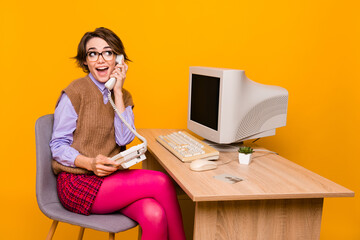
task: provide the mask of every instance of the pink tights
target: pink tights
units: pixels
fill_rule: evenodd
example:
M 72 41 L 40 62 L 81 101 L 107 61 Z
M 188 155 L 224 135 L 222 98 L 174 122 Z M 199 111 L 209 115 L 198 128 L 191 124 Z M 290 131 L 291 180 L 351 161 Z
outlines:
M 185 236 L 183 228 L 182 218 L 174 187 L 169 177 L 163 173 L 155 171 L 139 169 L 119 171 L 105 178 L 98 193 L 92 208 L 92 213 L 99 214 L 104 214 L 118 211 L 138 222 L 142 229 L 142 240 L 185 240 Z

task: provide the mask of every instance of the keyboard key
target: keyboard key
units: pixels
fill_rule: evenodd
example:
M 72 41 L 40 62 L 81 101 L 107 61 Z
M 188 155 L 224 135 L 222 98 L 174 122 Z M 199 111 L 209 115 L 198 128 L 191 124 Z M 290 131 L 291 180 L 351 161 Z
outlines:
M 202 142 L 188 133 L 184 131 L 179 131 L 164 135 L 160 135 L 155 139 L 161 144 L 168 150 L 171 152 L 183 162 L 190 162 L 197 159 L 206 159 L 204 158 L 218 159 L 219 155 L 218 151 L 205 143 Z

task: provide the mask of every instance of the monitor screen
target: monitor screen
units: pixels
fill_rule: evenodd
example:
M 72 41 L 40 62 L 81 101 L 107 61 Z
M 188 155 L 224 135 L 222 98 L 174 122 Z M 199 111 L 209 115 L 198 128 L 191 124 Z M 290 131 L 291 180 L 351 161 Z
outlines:
M 196 74 L 192 74 L 191 96 L 190 115 L 191 120 L 217 131 L 218 129 L 219 100 L 220 84 L 220 78 L 216 77 L 200 75 Z
M 210 141 L 221 144 L 229 144 L 246 140 L 275 135 L 275 129 L 286 125 L 288 91 L 286 89 L 276 86 L 261 84 L 253 81 L 246 77 L 244 70 L 203 67 L 195 66 L 190 68 L 189 77 L 189 94 L 187 124 L 188 129 L 198 135 Z

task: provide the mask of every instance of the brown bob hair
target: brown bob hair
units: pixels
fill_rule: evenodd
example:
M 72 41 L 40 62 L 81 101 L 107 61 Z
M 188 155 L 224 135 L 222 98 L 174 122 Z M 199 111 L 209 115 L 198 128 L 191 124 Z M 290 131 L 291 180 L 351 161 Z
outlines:
M 78 46 L 77 55 L 73 58 L 77 60 L 76 61 L 79 67 L 83 69 L 84 72 L 89 73 L 89 71 L 88 66 L 83 63 L 86 62 L 87 53 L 86 49 L 86 45 L 89 40 L 95 37 L 101 38 L 102 39 L 106 41 L 112 49 L 116 55 L 123 54 L 124 56 L 124 61 L 127 62 L 131 61 L 128 57 L 125 52 L 125 49 L 123 44 L 119 37 L 112 31 L 109 29 L 102 27 L 98 28 L 96 28 L 95 31 L 91 32 L 86 32 L 80 41 L 80 42 Z

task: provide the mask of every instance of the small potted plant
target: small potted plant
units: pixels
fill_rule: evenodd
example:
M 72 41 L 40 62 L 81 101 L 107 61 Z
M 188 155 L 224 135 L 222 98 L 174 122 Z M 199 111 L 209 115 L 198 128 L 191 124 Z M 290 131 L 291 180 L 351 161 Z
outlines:
M 242 164 L 247 164 L 247 165 L 251 162 L 252 154 L 254 151 L 251 147 L 247 147 L 243 146 L 244 147 L 240 147 L 238 151 L 239 153 L 239 163 Z

